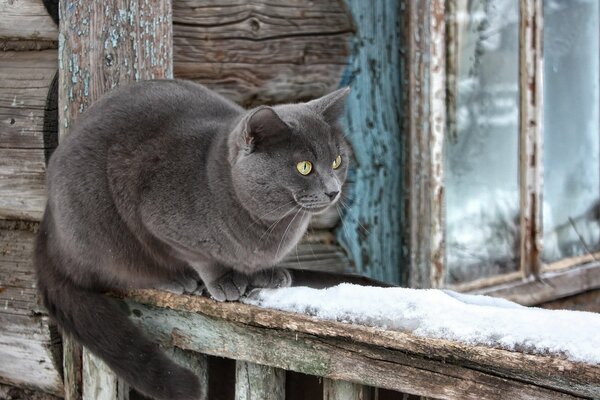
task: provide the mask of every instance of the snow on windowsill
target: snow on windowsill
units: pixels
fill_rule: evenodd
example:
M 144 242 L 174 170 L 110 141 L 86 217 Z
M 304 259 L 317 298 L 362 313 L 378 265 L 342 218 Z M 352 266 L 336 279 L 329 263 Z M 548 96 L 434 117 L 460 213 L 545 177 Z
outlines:
M 267 308 L 306 314 L 328 320 L 377 327 L 411 333 L 419 336 L 457 341 L 473 345 L 478 345 L 537 354 L 551 354 L 562 355 L 571 360 L 593 364 L 600 364 L 600 315 L 588 312 L 542 309 L 522 306 L 506 300 L 487 296 L 467 295 L 446 290 L 368 287 L 349 284 L 343 284 L 327 289 L 314 289 L 303 287 L 255 290 L 242 302 Z

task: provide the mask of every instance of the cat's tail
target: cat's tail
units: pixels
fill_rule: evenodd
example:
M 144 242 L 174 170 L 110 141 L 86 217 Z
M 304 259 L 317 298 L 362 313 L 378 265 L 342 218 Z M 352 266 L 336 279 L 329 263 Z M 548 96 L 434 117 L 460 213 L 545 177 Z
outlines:
M 71 335 L 91 352 L 106 362 L 111 369 L 131 386 L 143 394 L 159 400 L 195 400 L 200 398 L 200 388 L 199 379 L 190 371 L 178 365 L 171 360 L 134 325 L 116 303 L 100 293 L 78 287 L 72 280 L 60 273 L 63 268 L 58 268 L 56 262 L 70 262 L 58 258 L 48 244 L 48 233 L 45 228 L 48 223 L 49 216 L 45 214 L 36 243 L 34 256 L 38 277 L 38 285 L 44 304 L 50 315 L 63 331 Z

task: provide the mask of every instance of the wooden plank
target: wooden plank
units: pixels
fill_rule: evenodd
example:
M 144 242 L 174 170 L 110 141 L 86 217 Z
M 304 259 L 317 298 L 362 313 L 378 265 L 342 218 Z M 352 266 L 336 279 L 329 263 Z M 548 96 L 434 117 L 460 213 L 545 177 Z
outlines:
M 529 354 L 526 350 L 516 352 L 482 346 L 471 346 L 457 342 L 425 338 L 401 332 L 321 320 L 305 315 L 274 311 L 237 303 L 220 303 L 197 296 L 180 296 L 152 290 L 128 292 L 129 300 L 161 308 L 142 308 L 132 304 L 133 309 L 141 310 L 140 322 L 151 325 L 153 335 L 165 341 L 174 340 L 179 347 L 206 353 L 245 360 L 301 372 L 438 398 L 468 398 L 477 394 L 481 398 L 511 398 L 510 394 L 498 390 L 523 390 L 523 398 L 560 397 L 562 392 L 583 397 L 600 397 L 600 376 L 598 366 L 569 361 L 559 356 Z M 387 350 L 403 360 L 390 361 L 384 356 Z M 341 360 L 330 361 L 339 352 Z M 543 387 L 541 394 L 535 397 L 535 391 Z M 450 389 L 452 396 L 439 392 Z M 276 347 L 272 341 L 276 339 L 282 341 Z M 304 352 L 296 346 L 307 346 Z M 166 309 L 179 310 L 173 314 Z
M 57 112 L 53 105 L 47 104 L 47 96 L 56 72 L 57 60 L 56 51 L 48 50 L 37 52 L 0 52 L 0 62 L 3 66 L 0 70 L 0 218 L 32 220 L 40 220 L 46 200 L 44 183 L 45 161 L 48 153 L 57 146 L 56 137 L 49 132 L 57 127 L 44 124 L 51 120 L 50 114 Z
M 27 48 L 56 48 L 58 35 L 58 31 L 56 26 L 51 19 L 43 5 L 42 1 L 36 0 L 0 0 L 0 46 L 5 49 L 19 48 L 18 43 L 10 43 L 15 41 L 22 42 L 22 41 L 29 42 Z
M 353 264 L 344 250 L 337 242 L 336 237 L 329 231 L 320 230 L 307 233 L 301 242 L 278 265 L 285 268 L 299 269 L 303 269 L 341 273 L 350 273 L 354 272 L 354 268 Z
M 41 220 L 46 201 L 45 184 L 45 158 L 43 149 L 6 149 L 0 148 L 0 218 L 31 220 Z
M 600 313 L 600 289 L 597 289 L 578 294 L 557 300 L 541 304 L 540 307 L 550 309 L 565 310 L 565 309 Z
M 0 384 L 0 399 L 16 399 L 39 400 L 59 400 L 59 397 L 54 396 L 44 392 L 39 391 L 29 390 L 12 386 L 4 385 Z
M 82 7 L 68 0 L 61 0 L 59 59 L 59 97 L 61 105 L 60 113 L 59 138 L 67 134 L 71 121 L 80 113 L 84 111 L 105 92 L 121 84 L 137 80 L 165 78 L 172 78 L 172 55 L 171 2 L 167 0 L 154 1 L 142 0 L 113 0 L 95 3 L 93 7 Z
M 323 400 L 371 400 L 371 391 L 368 387 L 350 382 L 327 379 L 324 379 L 323 384 Z
M 0 231 L 0 361 L 0 382 L 20 387 L 41 390 L 59 396 L 63 396 L 63 387 L 57 362 L 60 343 L 58 335 L 53 331 L 48 317 L 40 305 L 35 282 L 35 275 L 31 259 L 31 253 L 33 248 L 34 232 L 22 230 L 11 230 L 4 227 Z
M 564 392 L 584 392 L 600 396 L 597 369 L 592 367 L 586 377 L 583 385 L 566 385 L 558 390 L 556 382 L 548 389 L 548 377 L 544 382 L 528 383 L 527 374 L 532 368 L 524 369 L 525 374 L 512 379 L 500 376 L 494 371 L 464 366 L 449 359 L 438 360 L 427 350 L 415 353 L 396 350 L 388 347 L 368 344 L 356 337 L 350 340 L 332 336 L 330 322 L 318 321 L 320 334 L 304 332 L 296 316 L 288 315 L 288 322 L 297 328 L 292 330 L 261 326 L 255 323 L 250 324 L 215 318 L 201 314 L 178 311 L 128 302 L 133 311 L 133 320 L 154 337 L 166 344 L 172 344 L 183 349 L 232 358 L 324 377 L 442 399 L 503 399 L 507 398 L 534 399 L 568 399 L 581 398 Z M 276 312 L 262 310 L 262 316 L 281 316 Z M 343 323 L 341 329 L 348 328 Z
M 442 286 L 444 275 L 445 240 L 444 235 L 444 181 L 443 154 L 446 126 L 445 75 L 445 33 L 444 0 L 430 1 L 413 1 L 403 2 L 406 8 L 402 22 L 404 27 L 403 58 L 401 73 L 402 79 L 407 82 L 406 95 L 403 99 L 402 108 L 405 116 L 402 130 L 407 132 L 403 144 L 405 163 L 403 178 L 403 186 L 406 192 L 403 216 L 405 231 L 402 239 L 405 250 L 403 255 L 404 281 L 408 287 L 428 288 Z
M 538 279 L 531 278 L 527 279 L 517 279 L 498 285 L 490 287 L 486 287 L 470 291 L 475 294 L 482 294 L 505 298 L 512 301 L 525 305 L 536 305 L 564 297 L 573 295 L 583 292 L 600 288 L 600 262 L 595 261 L 574 268 L 543 272 Z
M 356 267 L 356 272 L 392 283 L 400 283 L 402 251 L 401 241 L 402 233 L 402 184 L 401 123 L 403 110 L 399 107 L 405 90 L 399 72 L 401 65 L 400 31 L 401 15 L 405 12 L 400 2 L 371 2 L 359 0 L 349 0 L 347 4 L 357 24 L 357 33 L 352 42 L 353 51 L 346 75 L 350 79 L 342 81 L 342 85 L 350 85 L 352 90 L 349 96 L 345 122 L 347 126 L 347 137 L 355 150 L 356 168 L 351 173 L 352 189 L 348 196 L 348 208 L 344 226 L 337 230 L 339 240 L 347 250 Z
M 83 390 L 83 349 L 75 340 L 68 336 L 63 336 L 63 371 L 65 394 L 65 400 L 77 400 L 81 399 Z
M 83 400 L 129 400 L 129 387 L 113 373 L 107 365 L 100 359 L 84 348 L 82 358 L 82 396 Z
M 201 82 L 240 104 L 249 105 L 295 101 L 317 97 L 337 88 L 343 74 L 349 53 L 348 42 L 353 29 L 351 17 L 342 1 L 318 2 L 307 0 L 292 0 L 281 3 L 264 0 L 249 2 L 238 0 L 224 1 L 187 0 L 174 2 L 173 9 L 174 51 L 175 76 Z
M 236 361 L 236 377 L 235 400 L 285 400 L 285 370 L 243 361 Z
M 543 0 L 526 0 L 520 2 L 519 41 L 519 108 L 520 112 L 519 123 L 519 164 L 520 206 L 520 269 L 524 277 L 533 276 L 539 276 L 541 268 L 542 237 L 543 233 L 542 220 L 542 197 L 543 167 L 542 163 L 543 85 L 543 48 L 542 44 L 543 32 Z

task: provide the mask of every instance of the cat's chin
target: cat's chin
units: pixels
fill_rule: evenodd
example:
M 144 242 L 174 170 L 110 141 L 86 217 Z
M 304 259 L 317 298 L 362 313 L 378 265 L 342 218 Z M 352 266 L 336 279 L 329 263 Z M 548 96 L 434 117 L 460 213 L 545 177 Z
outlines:
M 304 211 L 312 215 L 316 215 L 324 213 L 331 205 L 332 204 L 328 204 L 323 206 L 304 206 L 299 204 L 300 208 Z

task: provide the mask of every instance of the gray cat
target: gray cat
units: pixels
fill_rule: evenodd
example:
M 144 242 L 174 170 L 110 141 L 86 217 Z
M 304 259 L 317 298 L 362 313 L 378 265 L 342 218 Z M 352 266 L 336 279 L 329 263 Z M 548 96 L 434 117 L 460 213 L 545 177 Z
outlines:
M 171 361 L 130 322 L 125 314 L 101 293 L 112 288 L 159 287 L 186 293 L 197 292 L 202 285 L 215 300 L 236 300 L 252 287 L 282 287 L 292 284 L 288 271 L 271 268 L 297 244 L 306 230 L 310 215 L 323 211 L 337 200 L 346 177 L 349 149 L 337 121 L 343 111 L 349 89 L 341 89 L 309 103 L 260 107 L 247 111 L 200 85 L 185 81 L 167 80 L 141 82 L 115 91 L 97 101 L 77 122 L 52 156 L 48 168 L 48 202 L 36 243 L 35 263 L 44 304 L 60 327 L 105 361 L 119 375 L 140 392 L 157 399 L 196 399 L 201 391 L 195 375 Z

